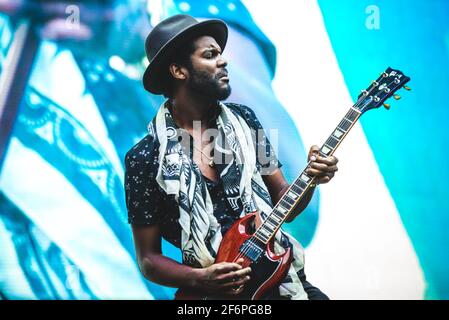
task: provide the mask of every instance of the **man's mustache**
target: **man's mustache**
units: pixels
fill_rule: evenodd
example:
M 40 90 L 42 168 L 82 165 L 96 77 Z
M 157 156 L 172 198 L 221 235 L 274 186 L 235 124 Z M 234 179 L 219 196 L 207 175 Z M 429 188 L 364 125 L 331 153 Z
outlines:
M 216 78 L 219 79 L 223 77 L 228 76 L 228 72 L 225 68 L 224 70 L 218 73 Z

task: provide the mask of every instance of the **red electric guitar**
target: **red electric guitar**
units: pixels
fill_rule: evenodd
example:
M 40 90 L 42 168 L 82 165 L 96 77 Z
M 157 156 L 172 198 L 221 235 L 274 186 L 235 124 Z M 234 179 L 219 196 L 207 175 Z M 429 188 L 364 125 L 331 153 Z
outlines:
M 271 289 L 280 284 L 288 272 L 293 257 L 290 249 L 277 256 L 273 251 L 274 236 L 290 213 L 299 202 L 314 180 L 304 172 L 308 166 L 291 185 L 267 217 L 253 233 L 254 220 L 257 213 L 251 213 L 235 222 L 223 237 L 215 262 L 236 262 L 240 257 L 244 259 L 244 267 L 251 266 L 251 280 L 246 283 L 243 292 L 232 299 L 237 299 L 255 300 L 260 299 Z M 349 110 L 326 141 L 319 151 L 321 156 L 331 156 L 362 114 L 371 109 L 379 108 L 382 104 L 389 110 L 389 104 L 383 104 L 392 95 L 397 101 L 400 97 L 394 93 L 402 87 L 411 90 L 405 84 L 411 79 L 398 70 L 388 68 L 371 85 L 358 96 L 358 100 Z M 180 288 L 176 294 L 175 299 L 230 299 L 230 296 L 211 295 L 189 289 Z

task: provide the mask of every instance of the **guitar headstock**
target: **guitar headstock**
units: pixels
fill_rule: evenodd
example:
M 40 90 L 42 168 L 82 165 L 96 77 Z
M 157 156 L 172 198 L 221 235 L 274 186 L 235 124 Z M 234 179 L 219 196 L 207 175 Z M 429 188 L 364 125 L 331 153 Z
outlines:
M 410 78 L 404 75 L 400 70 L 396 70 L 389 67 L 365 90 L 362 90 L 362 93 L 358 96 L 358 100 L 354 107 L 363 113 L 371 109 L 378 108 L 383 104 L 385 108 L 389 109 L 390 108 L 389 104 L 383 103 L 392 96 L 397 100 L 401 99 L 399 95 L 395 94 L 397 90 L 401 89 L 402 87 L 407 90 L 411 89 L 405 85 L 410 79 Z

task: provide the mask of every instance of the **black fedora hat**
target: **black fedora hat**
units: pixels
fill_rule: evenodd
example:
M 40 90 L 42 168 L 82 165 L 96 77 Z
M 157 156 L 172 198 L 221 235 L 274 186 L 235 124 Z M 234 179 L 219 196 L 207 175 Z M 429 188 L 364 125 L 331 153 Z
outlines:
M 145 89 L 154 94 L 161 94 L 164 90 L 164 78 L 167 72 L 163 70 L 167 63 L 167 59 L 176 49 L 185 44 L 185 41 L 192 40 L 195 36 L 210 35 L 215 39 L 223 51 L 227 42 L 228 32 L 227 26 L 222 20 L 216 19 L 212 19 L 199 22 L 191 16 L 183 14 L 179 14 L 166 19 L 157 24 L 149 34 L 146 39 L 145 44 L 145 49 L 149 64 L 143 75 L 143 85 Z

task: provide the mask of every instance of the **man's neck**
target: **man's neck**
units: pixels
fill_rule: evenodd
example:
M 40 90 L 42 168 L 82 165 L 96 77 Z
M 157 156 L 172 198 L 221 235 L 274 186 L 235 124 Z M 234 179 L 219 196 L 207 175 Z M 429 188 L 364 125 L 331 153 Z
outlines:
M 214 118 L 216 114 L 216 108 L 217 100 L 211 100 L 202 96 L 188 94 L 178 96 L 172 100 L 172 115 L 177 125 L 184 129 L 189 130 L 193 128 L 193 121 L 201 121 L 201 127 L 206 129 Z

